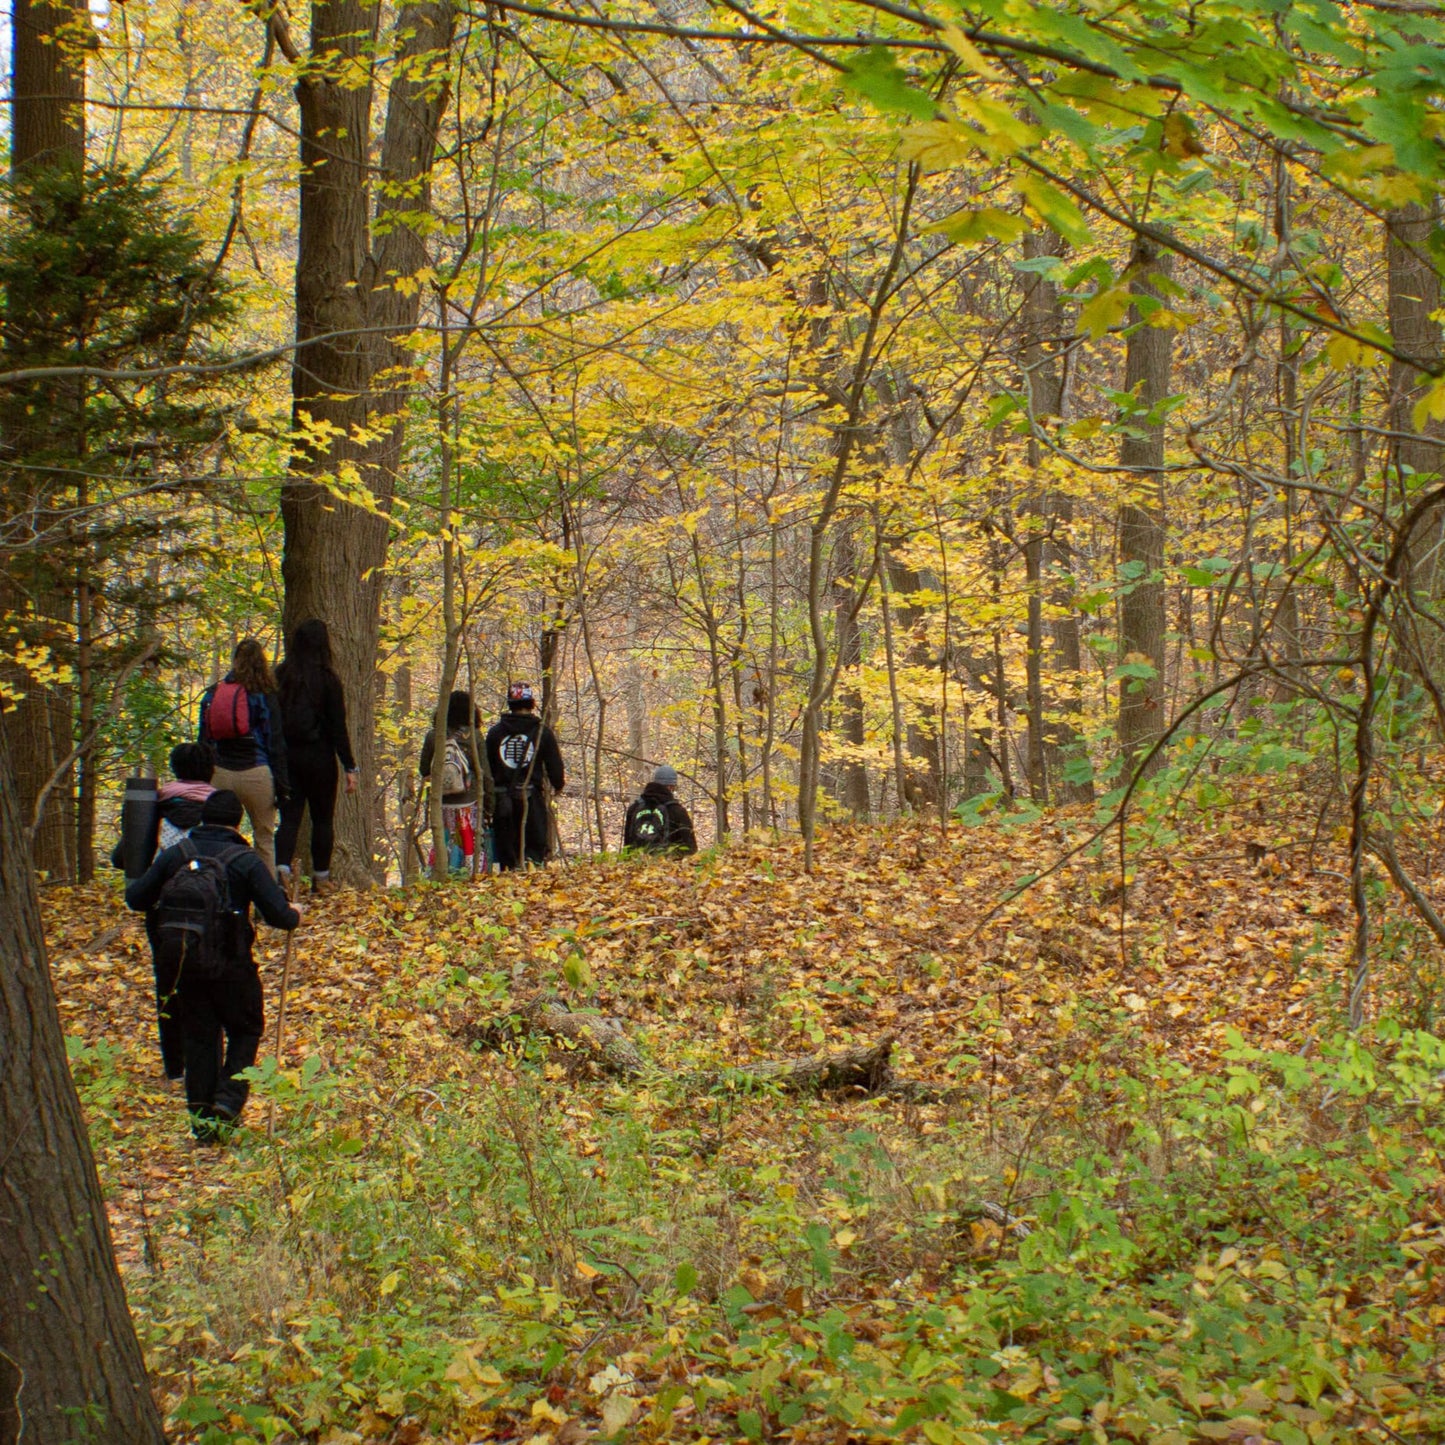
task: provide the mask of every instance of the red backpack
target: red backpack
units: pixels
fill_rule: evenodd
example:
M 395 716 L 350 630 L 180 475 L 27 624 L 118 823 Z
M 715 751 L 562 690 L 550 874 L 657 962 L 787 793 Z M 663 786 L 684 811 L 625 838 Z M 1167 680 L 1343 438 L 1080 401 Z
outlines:
M 250 734 L 251 724 L 248 694 L 244 686 L 234 682 L 222 682 L 216 687 L 207 716 L 207 729 L 211 740 L 219 741 L 243 738 Z

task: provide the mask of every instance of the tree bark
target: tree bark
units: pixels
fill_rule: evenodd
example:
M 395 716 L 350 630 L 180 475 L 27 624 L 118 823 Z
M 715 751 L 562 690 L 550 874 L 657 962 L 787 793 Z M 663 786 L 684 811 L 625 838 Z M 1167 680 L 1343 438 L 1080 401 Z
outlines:
M 12 13 L 11 96 L 11 178 L 48 166 L 83 166 L 85 157 L 83 45 L 91 27 L 86 6 L 15 0 Z M 10 748 L 21 815 L 28 825 L 38 796 L 73 745 L 73 687 L 58 680 L 42 685 L 21 669 L 6 668 L 21 695 L 18 705 L 3 716 L 3 731 Z M 6 614 L 19 620 L 26 642 L 48 647 L 59 660 L 69 656 L 74 640 L 74 582 L 46 556 L 36 555 L 0 582 L 0 604 Z M 32 855 L 36 866 L 57 880 L 74 874 L 73 803 L 64 782 L 53 793 L 35 837 Z M 5 516 L 32 515 L 39 530 L 59 503 L 54 493 L 68 482 L 49 479 L 44 473 L 21 473 L 15 481 L 6 480 Z M 21 409 L 7 407 L 2 423 L 4 452 L 24 456 L 34 427 Z M 56 384 L 56 405 L 81 406 L 74 382 Z M 24 366 L 24 356 L 7 347 L 7 362 Z
M 1439 222 L 1438 204 L 1427 207 L 1414 203 L 1389 213 L 1386 219 L 1387 303 L 1390 334 L 1396 348 L 1413 357 L 1437 364 L 1445 351 L 1440 323 L 1435 318 L 1442 304 L 1442 287 L 1427 247 L 1430 235 Z M 1413 411 L 1430 378 L 1397 358 L 1391 360 L 1389 371 L 1389 403 L 1390 455 L 1398 491 L 1394 502 L 1403 509 L 1405 492 L 1440 474 L 1445 455 L 1438 421 L 1416 428 Z M 1429 608 L 1445 599 L 1445 510 L 1438 505 L 1427 511 L 1415 528 L 1407 555 L 1408 583 L 1418 603 Z M 1438 685 L 1445 680 L 1445 649 L 1438 629 L 1427 625 L 1412 628 L 1407 650 L 1414 664 L 1427 671 Z
M 84 123 L 85 69 L 83 50 L 90 33 L 89 11 L 84 4 L 48 4 L 41 0 L 14 0 L 12 11 L 12 173 L 18 176 L 23 170 L 36 166 L 84 163 L 85 142 Z
M 114 1257 L 102 1192 L 68 1065 L 30 870 L 9 865 L 0 870 L 0 1445 L 23 1438 L 27 1445 L 68 1445 L 78 1439 L 161 1445 L 164 1437 Z M 0 854 L 10 863 L 26 855 L 7 750 L 0 745 Z
M 1151 665 L 1152 677 L 1126 677 L 1121 680 L 1118 732 L 1122 752 L 1132 770 L 1163 732 L 1165 724 L 1165 591 L 1162 575 L 1165 539 L 1163 478 L 1164 432 L 1162 421 L 1146 421 L 1141 415 L 1130 427 L 1136 433 L 1121 442 L 1120 463 L 1130 471 L 1124 481 L 1129 493 L 1118 514 L 1118 552 L 1121 586 L 1119 613 L 1121 662 Z M 1146 316 L 1136 304 L 1130 311 L 1132 328 L 1127 340 L 1125 390 L 1135 392 L 1140 409 L 1152 409 L 1168 395 L 1172 344 L 1169 330 L 1148 325 Z M 1149 276 L 1166 273 L 1169 258 L 1140 237 L 1132 258 L 1134 295 L 1147 298 L 1157 296 Z M 1149 771 L 1154 771 L 1161 761 L 1157 756 Z
M 1078 730 L 1069 719 L 1082 683 L 1079 618 L 1074 606 L 1069 534 L 1073 518 L 1073 497 L 1052 487 L 1040 474 L 1043 450 L 1036 431 L 1043 420 L 1061 418 L 1064 408 L 1064 368 L 1053 347 L 1067 332 L 1056 284 L 1043 274 L 1025 276 L 1022 359 L 1030 411 L 1029 465 L 1035 474 L 1034 520 L 1024 549 L 1029 588 L 1028 634 L 1029 668 L 1027 687 L 1030 716 L 1030 784 L 1037 801 L 1049 795 L 1064 803 L 1092 802 L 1092 782 L 1068 782 L 1063 773 L 1068 763 L 1085 755 Z M 1053 231 L 1034 231 L 1024 237 L 1023 249 L 1026 259 L 1061 255 L 1065 246 Z M 1043 609 L 1046 600 L 1055 614 L 1048 624 L 1051 646 L 1045 654 Z M 1054 717 L 1045 720 L 1044 711 L 1051 706 Z M 1037 713 L 1038 729 L 1031 723 Z
M 410 358 L 400 339 L 416 328 L 422 288 L 397 289 L 394 279 L 413 277 L 426 262 L 426 247 L 407 217 L 426 210 L 437 125 L 448 96 L 447 84 L 418 79 L 424 57 L 448 51 L 455 17 L 449 3 L 406 4 L 397 15 L 397 76 L 390 89 L 381 153 L 382 192 L 376 204 L 377 241 L 371 242 L 369 191 L 372 84 L 355 82 L 367 66 L 378 17 L 378 4 L 330 0 L 312 7 L 310 66 L 297 83 L 302 135 L 296 302 L 298 347 L 293 373 L 293 421 L 298 433 L 291 475 L 283 490 L 285 621 L 287 633 L 312 616 L 327 621 L 347 698 L 362 784 L 360 798 L 338 809 L 337 876 L 357 884 L 374 878 L 375 672 L 390 511 L 401 450 L 404 394 L 395 378 Z

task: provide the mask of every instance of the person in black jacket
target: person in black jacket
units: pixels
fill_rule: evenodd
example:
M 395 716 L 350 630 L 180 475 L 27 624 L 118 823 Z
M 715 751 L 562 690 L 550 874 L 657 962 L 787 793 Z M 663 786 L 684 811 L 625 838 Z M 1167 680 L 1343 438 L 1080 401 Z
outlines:
M 271 926 L 289 930 L 300 924 L 301 910 L 290 904 L 268 867 L 237 831 L 243 815 L 241 799 L 229 789 L 214 792 L 203 805 L 201 822 L 183 842 L 160 853 L 146 873 L 126 887 L 125 903 L 135 911 L 154 909 L 168 880 L 196 854 L 213 856 L 232 855 L 226 865 L 228 904 L 225 969 L 218 979 L 188 975 L 183 967 L 178 984 L 184 1040 L 184 1070 L 187 1104 L 194 1134 L 200 1143 L 221 1143 L 241 1113 L 250 1090 L 247 1081 L 237 1076 L 254 1064 L 265 1025 L 262 987 L 252 951 L 254 931 L 250 916 L 252 903 Z M 224 1056 L 217 1044 L 224 1035 Z
M 150 842 L 150 858 L 177 843 L 199 824 L 205 800 L 215 791 L 210 782 L 215 768 L 211 750 L 201 743 L 182 743 L 171 750 L 170 764 L 175 780 L 159 788 L 155 835 Z M 146 932 L 151 949 L 155 981 L 159 1040 L 166 1081 L 176 1083 L 184 1076 L 184 1037 L 175 971 L 161 955 L 153 910 L 146 913 Z M 123 841 L 117 843 L 110 859 L 115 868 L 123 867 Z
M 486 740 L 487 763 L 495 786 L 493 825 L 498 868 L 504 871 L 519 868 L 523 862 L 543 864 L 550 855 L 550 829 L 545 783 L 560 795 L 565 787 L 565 769 L 554 733 L 535 714 L 535 697 L 529 684 L 513 682 L 508 689 L 508 712 L 490 728 Z
M 678 774 L 669 764 L 657 767 L 652 779 L 629 808 L 624 829 L 624 846 L 658 852 L 697 853 L 697 844 L 693 822 L 687 809 L 676 797 Z
M 495 797 L 493 780 L 486 762 L 485 745 L 479 734 L 480 714 L 467 691 L 455 690 L 448 697 L 446 739 L 458 742 L 468 773 L 464 788 L 443 794 L 443 824 L 450 865 L 454 869 L 470 866 L 472 854 L 485 829 L 492 826 Z M 430 782 L 435 754 L 434 729 L 428 729 L 420 752 L 419 772 L 424 782 Z
M 285 660 L 277 670 L 291 791 L 281 804 L 281 819 L 275 845 L 278 874 L 289 895 L 291 891 L 291 869 L 303 814 L 309 806 L 311 818 L 312 887 L 315 894 L 329 893 L 339 761 L 345 772 L 347 793 L 355 793 L 359 776 L 349 737 L 343 687 L 332 663 L 328 628 L 322 620 L 312 619 L 300 624 L 292 635 Z
M 212 780 L 215 788 L 234 791 L 241 799 L 252 826 L 254 846 L 270 870 L 274 870 L 274 838 L 278 804 L 289 792 L 285 737 L 279 713 L 277 685 L 262 645 L 249 637 L 236 645 L 232 667 L 221 683 L 206 690 L 201 700 L 198 739 L 212 748 L 217 762 Z M 212 710 L 219 695 L 226 699 L 213 718 Z M 244 707 L 236 707 L 238 697 L 244 699 Z

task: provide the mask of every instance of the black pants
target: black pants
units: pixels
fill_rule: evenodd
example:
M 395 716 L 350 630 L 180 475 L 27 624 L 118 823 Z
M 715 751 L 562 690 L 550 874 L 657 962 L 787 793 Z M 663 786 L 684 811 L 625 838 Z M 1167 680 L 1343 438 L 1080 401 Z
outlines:
M 493 829 L 497 866 L 503 872 L 521 867 L 523 852 L 528 863 L 544 863 L 550 855 L 549 821 L 545 797 L 541 789 L 533 789 L 525 801 L 525 838 L 522 837 L 524 796 L 505 787 L 499 787 L 494 806 Z
M 180 988 L 185 1048 L 185 1080 L 188 1109 L 197 1138 L 210 1138 L 217 1118 L 233 1119 L 239 1115 L 249 1094 L 249 1082 L 236 1076 L 254 1064 L 264 1030 L 264 1001 L 259 974 L 248 948 L 243 961 L 238 959 L 221 979 L 207 980 L 181 977 Z
M 181 1002 L 177 986 L 177 972 L 175 966 L 162 958 L 153 913 L 146 914 L 146 930 L 151 949 L 154 975 L 160 1048 L 165 1076 L 171 1080 L 182 1078 L 185 1070 L 185 1052 Z
M 335 752 L 331 747 L 318 744 L 296 745 L 288 751 L 290 793 L 280 808 L 280 822 L 275 841 L 277 865 L 291 867 L 304 810 L 309 807 L 311 820 L 311 856 L 313 872 L 329 873 L 334 841 L 334 819 L 339 773 Z

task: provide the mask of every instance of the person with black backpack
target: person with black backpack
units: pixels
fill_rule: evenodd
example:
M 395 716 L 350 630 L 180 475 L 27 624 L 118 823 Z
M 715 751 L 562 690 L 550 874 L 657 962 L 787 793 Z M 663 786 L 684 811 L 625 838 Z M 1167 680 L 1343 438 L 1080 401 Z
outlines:
M 254 931 L 250 915 L 252 903 L 271 926 L 288 930 L 298 927 L 302 913 L 289 900 L 259 855 L 237 831 L 244 813 L 240 798 L 231 790 L 219 790 L 204 801 L 200 823 L 184 840 L 160 853 L 144 875 L 126 886 L 125 903 L 135 911 L 152 910 L 159 955 L 175 978 L 182 1018 L 185 1088 L 192 1129 L 199 1144 L 223 1143 L 244 1108 L 250 1085 L 238 1076 L 255 1062 L 265 1024 L 262 988 L 252 951 Z
M 446 741 L 442 777 L 444 835 L 451 869 L 471 868 L 474 852 L 493 820 L 495 797 L 493 779 L 485 761 L 484 745 L 479 736 L 480 713 L 468 692 L 454 689 L 448 697 Z M 431 780 L 435 751 L 434 729 L 428 729 L 420 752 L 419 773 L 425 783 Z
M 553 731 L 535 715 L 535 697 L 530 684 L 515 682 L 508 686 L 508 712 L 487 732 L 486 757 L 496 791 L 493 828 L 498 868 L 504 871 L 516 869 L 527 863 L 544 864 L 550 855 L 550 824 L 545 787 L 548 782 L 558 795 L 565 789 L 565 773 L 560 749 Z
M 158 806 L 155 813 L 155 831 L 148 837 L 146 857 L 153 862 L 158 853 L 184 839 L 200 822 L 204 803 L 213 793 L 214 760 L 209 747 L 195 742 L 178 744 L 170 753 L 170 763 L 175 781 L 163 784 L 157 792 Z M 154 909 L 146 915 L 146 930 L 151 949 L 155 981 L 159 1040 L 165 1077 L 170 1084 L 180 1081 L 184 1074 L 184 1039 L 176 977 L 160 946 Z M 110 861 L 115 868 L 124 867 L 124 840 L 117 842 Z
M 275 842 L 278 877 L 290 894 L 292 864 L 303 814 L 309 808 L 311 821 L 312 890 L 317 896 L 331 892 L 330 867 L 334 843 L 334 818 L 338 785 L 338 760 L 345 773 L 347 793 L 357 792 L 359 775 L 349 736 L 343 686 L 333 664 L 326 622 L 312 618 L 297 627 L 277 674 L 290 787 L 280 806 L 280 823 Z
M 274 874 L 274 839 L 278 803 L 288 797 L 289 785 L 285 736 L 281 721 L 277 687 L 264 650 L 256 639 L 246 638 L 236 646 L 231 669 L 220 683 L 206 690 L 201 699 L 198 740 L 211 746 L 217 762 L 212 781 L 216 788 L 234 791 L 241 799 L 251 823 L 255 849 Z
M 672 852 L 691 855 L 698 851 L 694 825 L 687 808 L 676 798 L 678 774 L 672 766 L 664 764 L 656 769 L 652 779 L 629 808 L 626 818 L 623 841 L 625 847 L 656 852 Z

